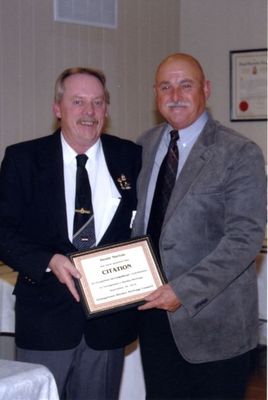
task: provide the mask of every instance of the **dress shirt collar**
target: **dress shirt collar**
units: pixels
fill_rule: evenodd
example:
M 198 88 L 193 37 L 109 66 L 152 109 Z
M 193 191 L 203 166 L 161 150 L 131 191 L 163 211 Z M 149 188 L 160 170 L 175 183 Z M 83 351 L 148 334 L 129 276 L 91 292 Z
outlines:
M 180 135 L 179 146 L 182 147 L 187 147 L 197 140 L 197 138 L 201 132 L 205 125 L 208 119 L 208 115 L 207 111 L 204 111 L 198 119 L 191 125 L 186 128 L 179 130 L 179 137 Z M 165 134 L 167 143 L 169 143 L 170 139 L 170 137 L 169 132 L 174 129 L 169 123 Z
M 63 151 L 63 158 L 64 164 L 68 164 L 73 163 L 77 154 L 74 150 L 66 141 L 61 131 L 61 139 Z M 101 142 L 99 138 L 98 140 L 93 146 L 88 149 L 85 153 L 88 157 L 90 161 L 95 162 L 98 156 L 99 151 L 101 144 Z

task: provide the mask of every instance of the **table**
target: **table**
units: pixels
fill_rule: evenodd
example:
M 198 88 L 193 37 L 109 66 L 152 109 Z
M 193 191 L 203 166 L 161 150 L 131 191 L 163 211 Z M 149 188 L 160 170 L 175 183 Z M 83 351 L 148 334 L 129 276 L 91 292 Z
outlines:
M 1 279 L 9 283 L 13 286 L 15 285 L 18 273 L 0 261 L 0 279 Z
M 0 360 L 0 400 L 58 400 L 59 398 L 55 381 L 53 376 L 49 370 L 44 366 L 36 364 L 25 363 L 13 361 Z
M 15 296 L 11 293 L 13 293 L 14 287 L 17 277 L 17 273 L 5 265 L 0 262 L 0 359 L 15 360 L 15 346 L 14 342 L 15 322 L 15 312 L 14 314 Z
M 15 317 L 14 312 L 15 296 L 12 295 L 14 288 L 15 282 L 18 274 L 6 266 L 0 264 L 0 311 L 1 309 L 0 318 L 0 333 L 14 333 L 15 329 Z
M 258 256 L 256 260 L 257 264 L 257 275 L 258 291 L 259 313 L 259 344 L 267 346 L 267 244 L 263 245 L 262 249 Z
M 125 352 L 125 356 L 124 365 L 121 383 L 119 398 L 118 400 L 145 400 L 145 386 L 142 368 L 140 350 L 138 341 L 135 341 L 126 347 Z

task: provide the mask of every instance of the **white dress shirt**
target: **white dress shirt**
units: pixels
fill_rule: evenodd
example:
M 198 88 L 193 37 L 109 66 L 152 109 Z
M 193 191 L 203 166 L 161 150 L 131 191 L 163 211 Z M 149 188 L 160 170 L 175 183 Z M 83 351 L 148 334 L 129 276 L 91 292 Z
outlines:
M 94 216 L 96 243 L 98 244 L 108 227 L 117 209 L 121 199 L 121 195 L 118 191 L 108 170 L 105 159 L 100 138 L 85 154 L 88 156 L 86 167 L 89 177 L 92 195 L 92 203 L 94 212 Z M 76 176 L 76 170 L 77 166 L 76 159 L 77 154 L 68 144 L 64 138 L 63 134 L 61 134 L 61 139 L 63 152 L 64 174 L 65 195 L 67 216 L 68 234 L 70 241 L 72 241 L 73 233 L 73 224 L 75 204 Z

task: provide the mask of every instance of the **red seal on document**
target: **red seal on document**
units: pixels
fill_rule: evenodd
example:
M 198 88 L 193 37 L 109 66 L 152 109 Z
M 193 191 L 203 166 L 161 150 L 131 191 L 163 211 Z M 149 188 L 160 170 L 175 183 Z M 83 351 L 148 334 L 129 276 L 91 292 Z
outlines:
M 239 105 L 239 109 L 243 112 L 247 111 L 249 107 L 249 105 L 247 101 L 241 101 Z

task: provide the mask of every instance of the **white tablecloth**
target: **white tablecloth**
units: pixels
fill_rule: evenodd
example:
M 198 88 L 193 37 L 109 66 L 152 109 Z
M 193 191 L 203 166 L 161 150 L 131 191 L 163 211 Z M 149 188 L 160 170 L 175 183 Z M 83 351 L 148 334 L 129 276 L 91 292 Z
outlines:
M 0 400 L 58 400 L 59 398 L 54 378 L 48 369 L 42 365 L 25 363 L 12 361 L 0 360 Z
M 8 282 L 0 278 L 0 333 L 14 333 L 15 331 L 15 317 L 14 312 L 15 296 L 12 295 L 13 289 L 14 291 L 14 286 Z
M 137 341 L 126 347 L 125 355 L 126 355 L 125 359 L 123 372 L 120 391 L 119 400 L 145 400 L 145 387 L 143 373 L 142 369 L 140 351 L 139 346 Z
M 267 345 L 267 248 L 264 247 L 262 251 L 258 256 L 256 262 L 257 260 L 257 269 L 258 289 L 259 311 L 259 344 L 263 345 Z

